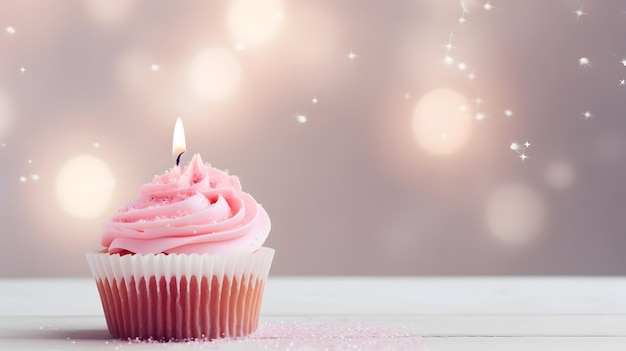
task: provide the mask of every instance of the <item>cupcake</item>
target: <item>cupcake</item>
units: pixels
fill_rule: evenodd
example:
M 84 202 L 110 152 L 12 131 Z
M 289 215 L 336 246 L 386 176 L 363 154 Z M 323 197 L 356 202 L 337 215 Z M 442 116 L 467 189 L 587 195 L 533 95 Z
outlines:
M 245 336 L 257 328 L 263 291 L 275 250 L 262 246 L 270 231 L 270 221 L 267 212 L 248 194 L 243 192 L 238 179 L 203 162 L 197 153 L 182 170 L 178 165 L 161 175 L 155 176 L 152 182 L 141 186 L 138 197 L 116 213 L 105 226 L 101 242 L 105 249 L 87 254 L 87 259 L 98 288 L 109 332 L 115 338 L 163 340 L 176 340 L 230 338 Z

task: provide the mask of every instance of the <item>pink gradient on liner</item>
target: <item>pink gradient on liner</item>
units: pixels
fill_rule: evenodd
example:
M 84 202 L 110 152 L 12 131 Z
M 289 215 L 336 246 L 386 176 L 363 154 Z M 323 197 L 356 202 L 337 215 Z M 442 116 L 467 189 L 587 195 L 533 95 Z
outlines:
M 139 198 L 130 202 L 110 219 L 105 226 L 101 244 L 106 247 L 111 254 L 127 251 L 141 254 L 162 253 L 220 253 L 253 252 L 260 248 L 269 234 L 271 225 L 267 212 L 248 194 L 243 192 L 238 178 L 204 163 L 199 154 L 195 154 L 183 171 L 177 165 L 162 175 L 155 176 L 152 182 L 141 186 Z
M 153 277 L 131 278 L 130 282 L 103 279 L 96 282 L 101 298 L 109 331 L 113 337 L 118 339 L 135 338 L 146 340 L 179 341 L 196 338 L 201 339 L 232 338 L 247 335 L 257 329 L 264 285 L 265 281 L 254 277 L 235 277 L 221 281 L 216 276 L 199 278 L 195 276 L 169 280 L 164 277 Z

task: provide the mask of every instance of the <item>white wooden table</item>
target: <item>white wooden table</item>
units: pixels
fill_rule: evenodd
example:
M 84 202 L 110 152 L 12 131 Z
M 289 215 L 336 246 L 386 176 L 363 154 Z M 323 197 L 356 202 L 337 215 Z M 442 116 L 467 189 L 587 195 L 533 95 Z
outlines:
M 436 351 L 457 350 L 626 350 L 626 278 L 584 278 L 546 277 L 540 278 L 374 277 L 270 277 L 265 290 L 260 329 L 254 336 L 241 340 L 152 344 L 110 339 L 93 279 L 0 279 L 0 350 L 197 350 L 201 349 L 248 350 L 315 350 L 319 349 L 424 350 Z

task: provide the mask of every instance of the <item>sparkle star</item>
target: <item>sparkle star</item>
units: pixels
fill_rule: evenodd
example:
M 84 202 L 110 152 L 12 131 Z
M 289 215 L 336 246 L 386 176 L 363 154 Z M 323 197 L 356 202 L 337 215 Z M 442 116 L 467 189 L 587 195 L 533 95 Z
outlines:
M 448 54 L 449 53 L 451 49 L 455 48 L 452 44 L 453 33 L 450 33 L 449 37 L 449 41 L 448 42 L 445 46 L 447 50 Z
M 493 10 L 493 7 L 490 2 L 486 2 L 483 6 L 483 8 L 487 11 L 491 10 L 492 8 Z
M 622 86 L 626 85 L 626 79 L 622 79 L 621 78 L 620 83 L 619 85 Z
M 626 66 L 626 58 L 622 59 L 620 62 L 624 65 L 622 66 Z
M 585 12 L 583 12 L 583 6 L 581 5 L 579 9 L 573 12 L 576 14 L 576 18 L 577 20 L 582 16 L 588 14 Z
M 465 15 L 470 12 L 467 9 L 463 0 L 461 0 L 460 3 L 461 9 L 462 7 L 462 13 L 460 17 L 458 19 L 460 25 L 464 24 L 467 20 L 466 21 Z
M 356 58 L 360 56 L 355 53 L 354 53 L 352 49 L 351 49 L 349 53 L 346 55 L 348 59 L 349 59 L 352 64 Z
M 469 11 L 466 6 L 464 0 L 461 0 L 460 3 L 460 5 L 462 9 L 463 13 L 469 13 Z
M 12 35 L 16 33 L 16 29 L 12 26 L 7 26 L 5 30 L 7 34 L 8 34 Z
M 304 114 L 297 114 L 295 117 L 295 118 L 298 123 L 299 124 L 303 124 L 307 122 L 307 116 Z
M 319 100 L 318 99 L 314 97 L 314 98 L 311 99 L 311 101 L 313 104 L 317 104 Z
M 469 13 L 469 12 L 465 6 L 465 4 L 463 0 L 461 0 L 461 8 L 462 12 L 461 13 L 461 17 L 459 17 L 459 24 L 462 25 L 463 25 L 463 23 L 467 22 L 467 19 L 465 19 L 465 15 Z
M 246 47 L 245 43 L 241 42 L 237 42 L 235 45 L 235 49 L 238 51 L 243 51 Z
M 526 149 L 528 149 L 531 144 L 527 140 L 524 144 L 520 144 L 514 141 L 512 141 L 509 147 L 512 151 L 516 152 L 522 161 L 525 161 L 529 156 L 525 154 Z
M 585 117 L 583 118 L 587 119 L 593 116 L 593 115 L 590 111 L 585 111 L 587 112 L 580 113 Z
M 580 66 L 585 67 L 590 67 L 591 65 L 590 60 L 586 57 L 581 57 L 578 61 Z
M 24 73 L 26 70 L 24 66 L 20 66 L 22 67 L 19 69 L 21 73 Z
M 155 71 L 160 71 L 160 66 L 157 64 L 152 64 L 151 66 L 151 70 L 157 72 Z
M 509 117 L 513 116 L 513 114 L 512 110 L 508 109 L 504 111 L 505 116 Z

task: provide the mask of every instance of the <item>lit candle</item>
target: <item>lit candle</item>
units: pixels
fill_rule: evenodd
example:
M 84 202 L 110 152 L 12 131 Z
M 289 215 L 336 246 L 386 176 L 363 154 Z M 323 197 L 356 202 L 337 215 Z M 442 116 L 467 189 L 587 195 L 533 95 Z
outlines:
M 186 150 L 186 146 L 185 135 L 183 126 L 182 121 L 179 116 L 176 121 L 173 136 L 172 148 L 172 152 L 176 160 L 176 166 L 178 166 L 182 155 Z

